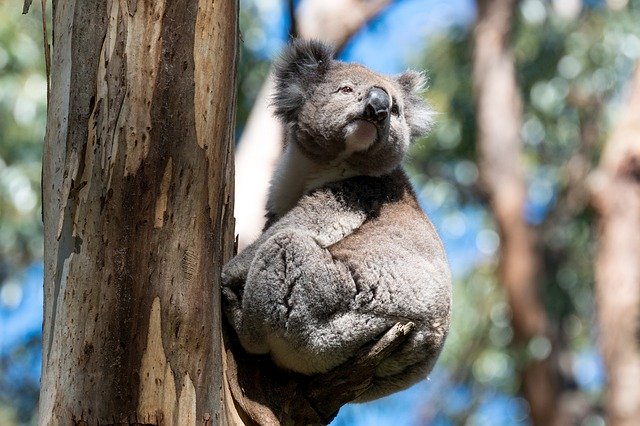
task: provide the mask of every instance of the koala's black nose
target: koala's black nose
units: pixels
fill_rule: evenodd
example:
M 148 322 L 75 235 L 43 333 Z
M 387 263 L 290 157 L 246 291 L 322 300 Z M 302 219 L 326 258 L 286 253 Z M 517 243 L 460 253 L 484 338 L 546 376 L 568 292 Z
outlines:
M 375 87 L 370 90 L 367 96 L 364 117 L 380 122 L 385 121 L 389 114 L 390 100 L 389 95 L 382 89 Z

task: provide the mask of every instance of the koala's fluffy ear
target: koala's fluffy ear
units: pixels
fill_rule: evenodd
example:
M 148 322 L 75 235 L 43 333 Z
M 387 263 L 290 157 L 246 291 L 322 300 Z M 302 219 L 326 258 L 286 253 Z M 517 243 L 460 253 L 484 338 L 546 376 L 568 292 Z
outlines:
M 430 130 L 433 124 L 433 112 L 421 95 L 427 87 L 428 80 L 424 73 L 410 70 L 398 76 L 396 79 L 405 93 L 405 118 L 410 127 L 412 138 L 423 136 Z
M 330 66 L 334 53 L 333 48 L 321 42 L 314 40 L 294 40 L 274 63 L 274 76 L 276 89 L 273 101 L 276 115 L 286 122 L 295 121 L 298 111 L 302 106 L 311 88 L 323 79 Z

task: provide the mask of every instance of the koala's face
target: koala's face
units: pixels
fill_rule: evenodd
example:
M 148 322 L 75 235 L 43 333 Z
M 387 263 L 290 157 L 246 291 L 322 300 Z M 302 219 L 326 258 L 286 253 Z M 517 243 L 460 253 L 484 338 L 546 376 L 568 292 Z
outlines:
M 425 83 L 424 77 L 419 73 L 408 71 L 395 79 L 375 73 L 360 65 L 343 63 L 332 59 L 332 51 L 325 45 L 312 41 L 296 41 L 288 48 L 275 66 L 276 92 L 274 102 L 277 114 L 288 126 L 289 142 L 298 144 L 305 154 L 320 163 L 329 163 L 336 160 L 344 161 L 356 170 L 364 174 L 377 175 L 386 173 L 397 167 L 408 148 L 411 138 L 426 133 L 431 123 L 431 112 L 419 95 Z

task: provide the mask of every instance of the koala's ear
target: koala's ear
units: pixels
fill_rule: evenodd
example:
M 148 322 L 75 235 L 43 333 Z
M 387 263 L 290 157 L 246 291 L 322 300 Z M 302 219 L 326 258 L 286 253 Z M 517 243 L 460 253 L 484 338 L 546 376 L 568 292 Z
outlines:
M 295 120 L 297 113 L 304 103 L 312 87 L 322 81 L 330 66 L 334 53 L 333 48 L 321 42 L 314 40 L 294 40 L 274 63 L 275 94 L 273 100 L 276 115 L 286 122 Z
M 396 80 L 402 88 L 405 95 L 405 118 L 411 130 L 411 137 L 413 138 L 422 136 L 429 132 L 433 124 L 433 119 L 434 113 L 421 95 L 426 89 L 428 80 L 424 73 L 410 70 L 398 76 Z

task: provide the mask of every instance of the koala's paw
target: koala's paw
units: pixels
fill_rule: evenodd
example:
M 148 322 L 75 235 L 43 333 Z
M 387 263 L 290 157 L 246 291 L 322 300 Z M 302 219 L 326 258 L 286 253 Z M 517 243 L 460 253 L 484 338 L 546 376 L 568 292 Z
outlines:
M 248 268 L 242 258 L 236 257 L 224 266 L 221 276 L 221 289 L 222 305 L 227 318 L 234 328 L 238 330 L 240 326 L 242 315 L 242 302 L 245 282 L 248 272 Z
M 221 289 L 222 305 L 227 318 L 235 330 L 238 330 L 240 326 L 242 318 L 242 295 L 231 287 L 223 286 Z
M 248 274 L 248 266 L 245 266 L 242 262 L 238 261 L 234 258 L 228 263 L 224 266 L 222 271 L 221 278 L 222 278 L 221 285 L 224 287 L 235 288 L 242 287 L 245 281 Z

